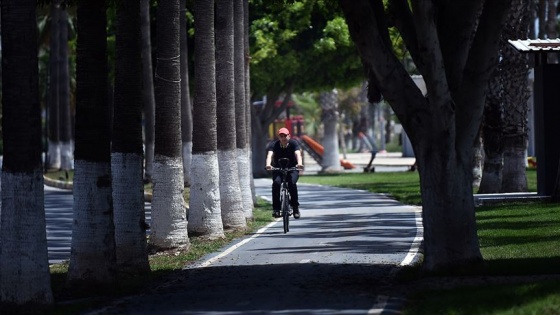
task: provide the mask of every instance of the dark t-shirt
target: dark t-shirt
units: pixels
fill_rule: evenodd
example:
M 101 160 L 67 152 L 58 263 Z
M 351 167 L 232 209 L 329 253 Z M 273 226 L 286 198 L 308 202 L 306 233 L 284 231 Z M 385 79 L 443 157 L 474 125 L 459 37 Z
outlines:
M 287 144 L 286 148 L 282 148 L 280 140 L 275 140 L 269 143 L 267 147 L 267 151 L 273 151 L 272 164 L 273 166 L 278 167 L 280 166 L 278 162 L 279 158 L 288 158 L 290 161 L 287 167 L 294 167 L 297 165 L 297 161 L 295 153 L 296 150 L 301 150 L 299 144 L 296 140 L 290 139 Z

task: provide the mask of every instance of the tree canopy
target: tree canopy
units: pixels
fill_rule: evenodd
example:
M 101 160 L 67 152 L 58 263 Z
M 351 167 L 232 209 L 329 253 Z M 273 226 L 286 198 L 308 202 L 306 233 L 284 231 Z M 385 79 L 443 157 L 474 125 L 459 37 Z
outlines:
M 282 91 L 292 84 L 294 92 L 313 91 L 331 89 L 335 87 L 344 88 L 354 86 L 364 79 L 364 70 L 354 45 L 351 40 L 347 25 L 337 5 L 331 1 L 317 0 L 291 1 L 289 5 L 271 5 L 270 1 L 260 0 L 251 1 L 250 13 L 251 27 L 250 31 L 251 61 L 251 87 L 255 96 L 267 95 L 269 91 Z

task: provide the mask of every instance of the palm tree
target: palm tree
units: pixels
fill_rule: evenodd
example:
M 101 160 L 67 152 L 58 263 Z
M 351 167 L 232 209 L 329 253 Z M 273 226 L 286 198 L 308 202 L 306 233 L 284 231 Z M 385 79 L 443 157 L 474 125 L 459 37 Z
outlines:
M 58 76 L 59 80 L 58 84 L 59 88 L 59 129 L 61 169 L 65 171 L 73 170 L 73 152 L 72 129 L 72 118 L 70 106 L 70 84 L 68 46 L 68 31 L 69 25 L 68 13 L 65 7 L 60 11 L 59 28 L 60 32 L 58 37 L 59 45 L 59 71 Z
M 110 116 L 107 96 L 108 82 L 106 15 L 106 0 L 79 0 L 77 10 L 77 32 L 76 115 L 75 148 L 74 209 L 71 250 L 68 279 L 71 283 L 111 283 L 114 279 L 116 262 L 113 217 L 110 155 Z
M 187 33 L 186 10 L 186 0 L 181 0 L 180 6 L 181 10 L 180 23 L 180 38 L 181 70 L 181 128 L 182 150 L 183 161 L 184 183 L 184 187 L 190 187 L 191 183 L 190 171 L 192 155 L 192 109 L 190 97 L 189 84 L 188 61 Z
M 250 74 L 250 62 L 249 64 L 250 56 L 249 33 L 250 22 L 249 21 L 249 7 L 248 0 L 243 0 L 243 35 L 244 57 L 244 75 L 245 91 L 246 113 L 246 125 L 248 145 L 247 145 L 249 154 L 248 155 L 248 159 L 249 179 L 253 204 L 254 206 L 257 202 L 257 198 L 253 179 L 254 175 L 252 165 L 253 154 L 252 147 L 252 114 L 251 110 L 252 106 L 251 99 Z
M 518 53 L 506 40 L 513 38 L 528 38 L 530 19 L 529 3 L 525 0 L 517 0 L 512 2 L 505 28 L 502 32 L 500 44 L 500 62 L 494 72 L 489 85 L 489 92 L 485 108 L 482 133 L 485 156 L 484 167 L 479 192 L 484 193 L 512 192 L 527 191 L 527 183 L 525 171 L 525 155 L 528 134 L 527 119 L 528 108 L 527 101 L 529 97 L 528 84 L 528 62 L 527 55 Z
M 482 144 L 484 153 L 484 158 L 481 181 L 479 187 L 478 193 L 497 193 L 501 192 L 503 160 L 503 123 L 504 112 L 503 91 L 502 86 L 504 77 L 502 76 L 501 65 L 498 65 L 495 70 L 488 84 L 489 88 L 484 109 L 484 114 L 481 129 Z
M 2 173 L 2 204 L 0 234 L 0 301 L 21 305 L 23 304 L 49 305 L 53 303 L 48 260 L 41 154 L 41 110 L 39 101 L 36 12 L 36 0 L 5 0 L 1 2 L 2 89 L 3 141 L 4 145 Z
M 60 78 L 59 74 L 60 68 L 60 33 L 59 22 L 61 13 L 60 0 L 51 2 L 50 10 L 51 20 L 49 48 L 49 80 L 48 107 L 47 111 L 48 115 L 48 151 L 47 168 L 59 170 L 61 166 L 60 146 L 59 127 L 59 86 Z
M 238 174 L 238 170 L 236 146 L 235 113 L 234 68 L 234 51 L 233 2 L 229 0 L 217 0 L 216 27 L 216 82 L 217 104 L 217 142 L 219 166 L 221 211 L 224 228 L 241 229 L 246 228 L 246 223 Z
M 150 23 L 150 0 L 140 0 L 140 7 L 142 43 L 141 47 L 142 55 L 142 93 L 144 112 L 145 163 L 144 166 L 144 179 L 149 182 L 151 179 L 153 171 L 154 147 L 154 137 L 155 103 L 153 77 L 152 66 L 152 53 Z
M 136 272 L 145 272 L 150 270 L 147 251 L 143 180 L 142 175 L 143 160 L 142 145 L 142 77 L 138 75 L 141 68 L 141 57 L 139 53 L 141 40 L 140 21 L 140 5 L 138 0 L 122 0 L 117 2 L 116 35 L 115 82 L 111 164 L 113 189 L 113 199 L 117 263 L 121 270 Z
M 251 186 L 252 182 L 249 143 L 249 114 L 248 101 L 246 98 L 247 92 L 245 87 L 246 77 L 246 73 L 245 66 L 246 62 L 245 53 L 245 39 L 244 4 L 243 0 L 234 0 L 234 68 L 235 90 L 235 114 L 237 155 L 239 178 L 246 220 L 253 220 L 253 196 Z
M 527 54 L 520 54 L 506 41 L 510 38 L 528 38 L 530 21 L 529 0 L 514 0 L 511 5 L 510 16 L 502 33 L 502 59 L 504 74 L 504 95 L 505 99 L 504 108 L 504 162 L 501 187 L 501 192 L 524 192 L 528 190 L 526 174 L 526 152 L 528 141 L 528 112 L 529 86 L 528 81 L 529 67 Z M 556 13 L 554 2 L 549 8 Z M 554 38 L 556 38 L 556 32 L 554 31 Z
M 69 72 L 68 49 L 68 14 L 65 8 L 61 4 L 61 0 L 51 1 L 51 18 L 50 29 L 51 31 L 49 44 L 50 48 L 49 69 L 50 69 L 49 92 L 48 122 L 49 148 L 47 164 L 49 169 L 62 169 L 67 171 L 73 169 L 73 149 L 71 129 L 71 117 L 69 93 Z
M 195 0 L 194 8 L 195 20 L 195 90 L 193 106 L 193 154 L 191 168 L 191 176 L 192 182 L 190 193 L 189 225 L 187 230 L 194 235 L 201 235 L 211 239 L 224 237 L 221 215 L 219 184 L 219 169 L 217 156 L 216 107 L 216 76 L 214 29 L 214 1 L 204 0 Z
M 155 128 L 154 168 L 153 179 L 152 220 L 150 243 L 157 247 L 164 248 L 170 248 L 186 246 L 190 244 L 187 231 L 187 217 L 184 205 L 183 193 L 184 187 L 181 148 L 180 93 L 181 86 L 180 67 L 180 49 L 179 45 L 180 25 L 179 21 L 180 11 L 179 0 L 159 2 L 157 13 L 157 62 L 155 72 L 156 83 L 155 87 L 156 103 Z

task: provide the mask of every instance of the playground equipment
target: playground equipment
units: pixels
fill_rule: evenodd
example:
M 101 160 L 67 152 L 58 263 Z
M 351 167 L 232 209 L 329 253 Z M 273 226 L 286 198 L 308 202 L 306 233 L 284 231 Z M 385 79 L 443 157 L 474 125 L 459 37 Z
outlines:
M 300 144 L 305 151 L 308 152 L 311 157 L 321 165 L 324 152 L 324 148 L 321 144 L 314 140 L 310 137 L 306 135 L 302 135 L 299 139 Z M 340 159 L 340 165 L 345 169 L 352 169 L 356 167 L 350 162 L 344 159 Z

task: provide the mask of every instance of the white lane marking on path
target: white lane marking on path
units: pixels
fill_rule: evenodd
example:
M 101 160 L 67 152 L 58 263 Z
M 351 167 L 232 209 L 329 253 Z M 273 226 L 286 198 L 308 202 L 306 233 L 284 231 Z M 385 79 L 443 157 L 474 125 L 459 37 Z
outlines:
M 278 218 L 264 227 L 260 229 L 254 234 L 250 237 L 243 240 L 231 246 L 221 253 L 208 259 L 200 264 L 193 264 L 184 269 L 202 268 L 210 266 L 211 264 L 224 257 L 231 253 L 243 245 L 249 242 L 259 236 L 278 221 Z
M 421 212 L 422 214 L 421 209 L 418 209 L 415 213 L 416 216 L 415 221 L 416 221 L 417 233 L 415 238 L 407 255 L 404 260 L 400 263 L 400 266 L 406 266 L 411 264 L 414 260 L 419 251 L 421 243 L 422 243 L 423 239 L 423 230 Z
M 423 239 L 423 232 L 422 219 L 421 215 L 422 211 L 420 207 L 415 211 L 416 235 L 407 254 L 399 266 L 405 266 L 409 265 L 413 262 L 417 255 L 419 251 L 420 246 Z M 379 315 L 386 311 L 388 301 L 390 297 L 383 295 L 378 295 L 376 301 L 367 314 L 370 315 Z M 389 280 L 394 277 L 398 269 L 394 268 L 390 273 L 388 277 Z

